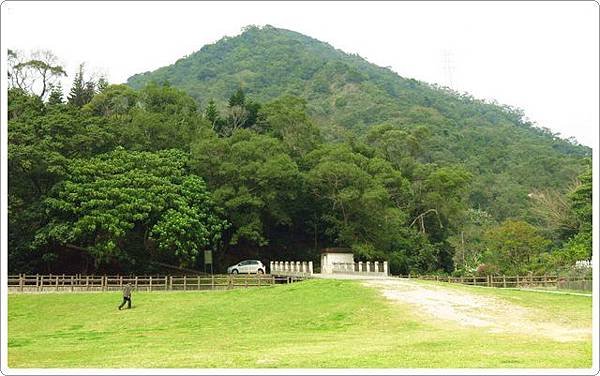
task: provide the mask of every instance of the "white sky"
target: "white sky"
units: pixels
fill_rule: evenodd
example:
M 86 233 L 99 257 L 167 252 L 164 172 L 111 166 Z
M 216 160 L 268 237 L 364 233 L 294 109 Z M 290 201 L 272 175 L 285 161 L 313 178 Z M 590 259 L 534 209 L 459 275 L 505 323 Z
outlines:
M 529 119 L 566 137 L 574 136 L 581 143 L 591 146 L 598 144 L 599 82 L 599 5 L 594 2 L 358 2 L 216 2 L 85 2 L 8 2 L 2 3 L 2 46 L 23 50 L 42 48 L 53 50 L 62 60 L 71 78 L 80 62 L 85 61 L 90 70 L 106 73 L 111 83 L 123 82 L 131 75 L 173 63 L 177 59 L 221 38 L 238 34 L 243 26 L 250 24 L 271 25 L 296 31 L 326 42 L 346 52 L 355 53 L 380 66 L 389 66 L 402 76 L 450 86 L 459 91 L 466 91 L 479 98 L 494 99 L 501 103 L 523 108 Z M 70 81 L 63 84 L 66 89 L 70 86 Z

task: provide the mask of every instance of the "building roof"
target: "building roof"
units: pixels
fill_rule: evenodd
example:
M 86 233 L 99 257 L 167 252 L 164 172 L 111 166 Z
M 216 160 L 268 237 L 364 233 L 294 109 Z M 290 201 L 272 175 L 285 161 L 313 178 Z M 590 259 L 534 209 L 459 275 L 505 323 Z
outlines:
M 353 253 L 351 249 L 349 248 L 334 247 L 332 248 L 325 248 L 321 249 L 321 253 L 348 253 L 352 254 Z

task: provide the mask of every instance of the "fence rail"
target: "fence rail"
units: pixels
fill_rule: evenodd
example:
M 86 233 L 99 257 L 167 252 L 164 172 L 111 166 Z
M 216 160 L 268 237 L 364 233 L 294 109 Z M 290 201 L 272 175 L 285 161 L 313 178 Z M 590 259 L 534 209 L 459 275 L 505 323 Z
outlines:
M 301 276 L 281 276 L 265 274 L 247 275 L 222 275 L 144 276 L 98 275 L 52 275 L 29 275 L 8 275 L 8 292 L 41 292 L 60 291 L 64 292 L 107 291 L 117 291 L 122 289 L 125 284 L 131 283 L 136 291 L 178 291 L 201 290 L 221 290 L 238 288 L 262 287 L 277 284 L 297 282 L 305 278 Z
M 562 290 L 566 289 L 592 291 L 592 278 L 560 276 L 556 275 L 546 275 L 508 276 L 504 275 L 500 276 L 469 276 L 461 277 L 421 275 L 413 276 L 403 276 L 403 277 L 420 279 L 425 280 L 432 280 L 451 283 L 455 283 L 478 286 L 496 287 L 503 288 L 553 288 Z

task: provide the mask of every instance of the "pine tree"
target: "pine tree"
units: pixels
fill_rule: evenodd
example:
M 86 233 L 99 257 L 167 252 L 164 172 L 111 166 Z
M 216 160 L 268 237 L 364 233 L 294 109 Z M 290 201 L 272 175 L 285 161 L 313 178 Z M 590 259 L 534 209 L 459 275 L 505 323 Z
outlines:
M 48 104 L 53 105 L 65 103 L 63 101 L 63 96 L 62 87 L 60 83 L 56 84 L 58 85 L 53 85 L 51 88 L 50 94 L 48 100 Z
M 96 92 L 96 86 L 95 82 L 91 80 L 86 82 L 84 79 L 84 64 L 81 64 L 78 72 L 75 76 L 72 87 L 69 94 L 68 99 L 68 103 L 78 107 L 81 107 L 86 104 L 90 102 Z
M 75 76 L 71 89 L 68 96 L 68 103 L 78 107 L 82 107 L 85 103 L 84 104 L 85 90 L 85 85 L 83 77 L 84 72 L 83 68 L 85 64 L 80 64 L 79 71 Z
M 101 76 L 98 80 L 97 84 L 97 88 L 98 92 L 104 92 L 104 91 L 108 86 L 109 84 L 105 77 Z
M 83 100 L 84 104 L 86 104 L 90 102 L 96 93 L 96 86 L 95 82 L 90 80 L 85 83 L 85 87 Z
M 237 106 L 244 107 L 245 101 L 245 95 L 242 89 L 240 88 L 230 97 L 229 102 L 229 107 L 232 107 Z
M 217 121 L 219 117 L 218 111 L 216 107 L 216 105 L 213 99 L 210 99 L 205 110 L 205 118 L 210 122 L 214 129 L 215 124 Z

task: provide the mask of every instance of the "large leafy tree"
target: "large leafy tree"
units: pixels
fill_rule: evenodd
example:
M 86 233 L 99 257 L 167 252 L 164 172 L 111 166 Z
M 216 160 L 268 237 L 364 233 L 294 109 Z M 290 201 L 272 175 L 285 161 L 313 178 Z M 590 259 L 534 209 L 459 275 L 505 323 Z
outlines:
M 307 112 L 306 101 L 298 97 L 288 96 L 284 96 L 263 106 L 260 111 L 264 117 L 262 124 L 258 124 L 258 128 L 271 134 L 275 137 L 281 140 L 293 157 L 298 158 L 302 157 L 317 147 L 322 142 L 320 131 L 310 118 Z
M 269 242 L 269 233 L 279 226 L 289 227 L 293 220 L 293 204 L 301 187 L 300 175 L 296 164 L 285 152 L 285 148 L 274 138 L 243 129 L 235 132 L 229 138 L 220 138 L 214 137 L 201 140 L 192 146 L 192 168 L 194 172 L 206 178 L 214 194 L 215 199 L 225 210 L 232 225 L 232 232 L 228 239 L 230 244 L 251 244 L 255 246 L 266 246 Z
M 174 258 L 182 265 L 193 265 L 202 250 L 217 246 L 227 222 L 221 219 L 202 179 L 186 173 L 187 155 L 177 150 L 167 150 L 154 153 L 148 152 L 132 152 L 118 147 L 115 151 L 87 159 L 75 159 L 68 164 L 65 180 L 55 186 L 44 203 L 48 216 L 48 223 L 38 231 L 36 242 L 41 245 L 53 245 L 74 246 L 88 250 L 98 264 L 114 259 L 127 260 L 131 257 L 128 247 L 142 244 L 147 258 Z
M 368 256 L 373 254 L 373 250 L 388 251 L 407 218 L 406 211 L 402 210 L 402 200 L 410 196 L 410 188 L 408 182 L 384 160 L 377 158 L 369 158 L 353 151 L 346 145 L 323 147 L 312 152 L 306 157 L 309 168 L 306 174 L 307 184 L 317 203 L 316 207 L 323 222 L 327 225 L 325 233 L 334 244 L 358 248 Z
M 488 253 L 487 260 L 497 266 L 502 273 L 521 275 L 535 270 L 543 253 L 548 250 L 549 241 L 541 236 L 536 228 L 524 221 L 507 220 L 500 225 L 489 230 L 484 237 Z

